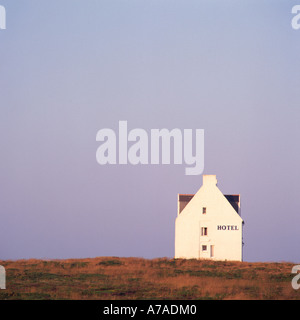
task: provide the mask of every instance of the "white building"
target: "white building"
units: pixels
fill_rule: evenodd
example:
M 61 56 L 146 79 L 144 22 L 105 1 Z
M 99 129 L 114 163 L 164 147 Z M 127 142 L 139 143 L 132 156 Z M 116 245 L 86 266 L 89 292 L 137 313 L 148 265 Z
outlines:
M 243 221 L 241 217 L 240 202 L 240 195 L 223 195 L 217 186 L 217 180 L 215 175 L 203 175 L 203 185 L 195 195 L 178 194 L 178 212 L 175 224 L 175 258 L 188 258 L 222 260 L 242 261 L 242 249 L 243 245 L 242 232 Z

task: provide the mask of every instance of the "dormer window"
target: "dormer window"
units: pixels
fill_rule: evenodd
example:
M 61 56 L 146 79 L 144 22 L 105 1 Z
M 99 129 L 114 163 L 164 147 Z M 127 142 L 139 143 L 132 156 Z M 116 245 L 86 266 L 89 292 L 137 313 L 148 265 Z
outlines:
M 202 210 L 202 214 L 206 214 L 206 207 L 203 207 Z

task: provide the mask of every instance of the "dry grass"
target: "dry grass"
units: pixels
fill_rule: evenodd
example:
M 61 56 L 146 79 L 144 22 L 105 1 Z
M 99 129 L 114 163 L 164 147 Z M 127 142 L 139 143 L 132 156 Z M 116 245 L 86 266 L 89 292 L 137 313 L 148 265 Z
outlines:
M 45 260 L 36 260 L 0 261 L 0 265 L 5 266 L 7 275 L 7 290 L 0 290 L 0 299 L 131 299 L 251 299 L 300 299 L 300 290 L 294 290 L 291 285 L 291 281 L 294 275 L 291 274 L 293 263 L 258 263 L 236 262 L 222 262 L 203 260 L 193 260 L 169 259 L 165 258 L 149 260 L 137 258 L 100 257 L 91 259 Z

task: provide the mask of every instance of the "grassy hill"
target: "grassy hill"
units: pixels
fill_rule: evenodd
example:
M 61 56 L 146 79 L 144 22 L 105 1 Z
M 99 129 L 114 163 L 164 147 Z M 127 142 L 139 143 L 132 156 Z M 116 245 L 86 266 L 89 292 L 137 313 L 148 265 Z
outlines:
M 259 263 L 237 262 L 217 262 L 205 260 L 188 260 L 160 258 L 151 260 L 135 258 L 99 257 L 88 259 L 48 260 L 36 260 L 0 261 L 0 265 L 6 267 L 6 290 L 0 290 L 0 300 L 7 299 L 295 299 L 300 300 L 300 290 L 294 290 L 291 285 L 291 281 L 294 276 L 291 272 L 293 263 Z

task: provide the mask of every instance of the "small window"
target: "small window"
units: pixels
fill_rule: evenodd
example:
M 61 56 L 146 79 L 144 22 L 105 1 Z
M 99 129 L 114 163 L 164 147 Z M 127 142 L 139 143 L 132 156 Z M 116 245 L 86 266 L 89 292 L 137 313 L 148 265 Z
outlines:
M 202 212 L 202 214 L 206 214 L 206 207 L 203 207 Z
M 201 230 L 201 236 L 207 236 L 208 234 L 208 232 L 207 227 L 202 227 Z
M 207 246 L 206 245 L 202 245 L 202 251 L 207 251 Z

